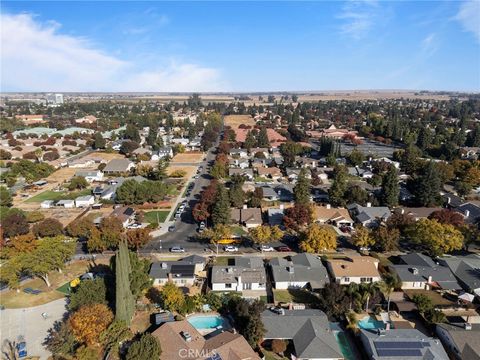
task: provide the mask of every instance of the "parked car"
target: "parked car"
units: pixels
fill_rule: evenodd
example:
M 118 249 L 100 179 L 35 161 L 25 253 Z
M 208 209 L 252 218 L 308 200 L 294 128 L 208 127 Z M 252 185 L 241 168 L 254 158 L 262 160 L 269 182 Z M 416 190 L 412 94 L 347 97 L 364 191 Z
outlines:
M 179 246 L 175 246 L 170 248 L 170 252 L 175 253 L 184 253 L 185 251 L 186 250 L 182 247 Z
M 204 221 L 202 221 L 201 223 L 200 221 L 199 228 L 200 230 L 204 230 L 206 227 L 206 225 Z
M 238 251 L 238 247 L 229 245 L 228 245 L 224 247 L 224 251 L 227 252 L 236 252 Z
M 263 245 L 259 247 L 259 250 L 263 252 L 273 252 L 274 250 L 275 249 L 271 246 L 265 245 Z
M 168 227 L 168 231 L 170 232 L 174 232 L 176 229 L 175 225 L 172 225 Z
M 194 176 L 194 179 L 199 179 L 200 176 L 198 174 Z
M 126 227 L 129 229 L 134 229 L 141 228 L 142 224 L 138 223 L 134 223 L 129 225 Z
M 281 246 L 277 248 L 277 251 L 282 252 L 290 252 L 293 250 L 290 247 L 286 246 Z

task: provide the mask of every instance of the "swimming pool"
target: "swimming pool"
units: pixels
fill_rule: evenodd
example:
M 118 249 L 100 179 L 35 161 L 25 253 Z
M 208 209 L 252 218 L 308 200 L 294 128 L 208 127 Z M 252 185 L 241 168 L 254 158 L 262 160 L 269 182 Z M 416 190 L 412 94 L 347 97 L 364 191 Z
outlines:
M 228 323 L 226 319 L 219 315 L 195 315 L 188 318 L 187 320 L 195 329 L 200 330 L 214 329 L 220 326 L 224 328 L 228 327 Z
M 385 324 L 383 321 L 379 321 L 374 318 L 370 316 L 366 316 L 358 322 L 358 327 L 362 329 L 372 330 L 377 329 L 385 329 Z

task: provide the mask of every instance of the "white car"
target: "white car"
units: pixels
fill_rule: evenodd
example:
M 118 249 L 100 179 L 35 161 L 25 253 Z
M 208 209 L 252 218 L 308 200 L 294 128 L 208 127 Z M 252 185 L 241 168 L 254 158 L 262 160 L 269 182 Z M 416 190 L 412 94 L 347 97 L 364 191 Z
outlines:
M 225 246 L 224 249 L 225 252 L 236 252 L 238 251 L 238 247 L 229 245 L 227 246 Z
M 275 251 L 273 247 L 271 246 L 263 245 L 260 247 L 260 251 L 265 252 L 271 252 Z
M 136 229 L 141 228 L 142 225 L 139 223 L 134 223 L 132 224 L 127 226 L 128 229 Z

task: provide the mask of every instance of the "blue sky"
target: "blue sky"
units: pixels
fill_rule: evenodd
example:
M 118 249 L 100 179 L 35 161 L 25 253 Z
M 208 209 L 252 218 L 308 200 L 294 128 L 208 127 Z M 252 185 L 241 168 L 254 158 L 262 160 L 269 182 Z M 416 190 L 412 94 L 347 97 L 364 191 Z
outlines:
M 367 1 L 304 2 L 129 2 L 125 1 L 67 2 L 56 1 L 42 2 L 2 1 L 1 28 L 1 91 L 278 91 L 376 89 L 415 89 L 480 91 L 480 4 L 479 0 L 439 2 L 431 1 Z

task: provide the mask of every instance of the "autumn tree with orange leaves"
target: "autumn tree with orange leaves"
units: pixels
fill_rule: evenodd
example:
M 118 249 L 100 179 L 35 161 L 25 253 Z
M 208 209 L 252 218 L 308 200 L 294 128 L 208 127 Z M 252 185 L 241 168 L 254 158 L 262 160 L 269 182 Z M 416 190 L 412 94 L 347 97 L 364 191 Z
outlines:
M 100 335 L 112 323 L 114 316 L 110 309 L 105 304 L 95 304 L 93 305 L 83 306 L 70 317 L 69 321 L 74 335 L 77 340 L 82 343 L 86 343 L 88 345 L 96 345 L 99 343 Z

